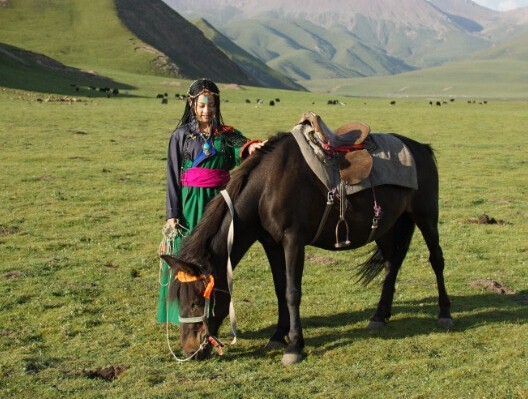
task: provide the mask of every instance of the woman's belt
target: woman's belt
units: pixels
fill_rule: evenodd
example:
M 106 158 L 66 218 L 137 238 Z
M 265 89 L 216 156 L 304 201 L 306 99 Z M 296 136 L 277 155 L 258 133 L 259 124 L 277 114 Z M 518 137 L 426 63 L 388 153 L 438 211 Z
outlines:
M 182 186 L 189 187 L 212 188 L 222 186 L 228 183 L 230 179 L 229 171 L 221 169 L 212 169 L 196 167 L 192 167 L 183 172 L 181 178 Z

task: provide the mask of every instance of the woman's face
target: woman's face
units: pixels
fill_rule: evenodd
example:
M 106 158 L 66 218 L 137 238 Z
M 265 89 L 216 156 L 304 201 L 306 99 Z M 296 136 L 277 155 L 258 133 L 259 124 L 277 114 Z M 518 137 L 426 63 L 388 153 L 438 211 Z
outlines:
M 196 100 L 194 104 L 195 117 L 198 122 L 200 126 L 207 126 L 211 125 L 216 109 L 215 96 L 209 93 L 204 93 L 199 96 Z

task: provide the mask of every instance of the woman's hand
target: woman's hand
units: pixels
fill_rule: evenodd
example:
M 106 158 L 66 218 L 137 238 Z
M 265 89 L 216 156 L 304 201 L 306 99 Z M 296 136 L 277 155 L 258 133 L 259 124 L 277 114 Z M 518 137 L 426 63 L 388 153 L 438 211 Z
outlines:
M 248 152 L 250 156 L 255 150 L 259 149 L 264 146 L 267 141 L 266 139 L 265 141 L 261 142 L 255 142 L 251 144 L 248 148 Z
M 169 218 L 171 219 L 167 219 L 166 224 L 171 230 L 174 230 L 177 223 L 177 220 L 174 218 Z

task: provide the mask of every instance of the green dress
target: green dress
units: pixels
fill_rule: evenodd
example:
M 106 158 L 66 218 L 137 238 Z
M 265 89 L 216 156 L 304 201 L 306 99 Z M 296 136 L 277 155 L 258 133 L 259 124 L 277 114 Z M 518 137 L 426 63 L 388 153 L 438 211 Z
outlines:
M 230 170 L 241 163 L 241 153 L 249 141 L 239 131 L 229 127 L 224 127 L 223 132 L 212 137 L 209 142 L 214 146 L 215 151 L 196 165 L 197 157 L 204 157 L 202 148 L 205 140 L 201 135 L 193 133 L 191 128 L 182 134 L 175 131 L 172 139 L 186 142 L 179 146 L 175 145 L 172 147 L 182 149 L 186 157 L 176 151 L 171 152 L 169 147 L 169 161 L 173 171 L 178 165 L 181 173 L 173 173 L 179 179 L 173 190 L 179 190 L 177 216 L 181 225 L 185 228 L 185 235 L 189 234 L 198 223 L 211 199 L 217 195 L 221 187 L 214 187 L 210 188 L 182 186 L 179 180 L 180 175 L 194 165 L 201 168 Z M 161 323 L 168 322 L 178 324 L 179 310 L 177 300 L 171 301 L 167 297 L 173 276 L 172 269 L 162 260 L 160 272 L 160 289 L 158 303 L 157 321 Z M 177 257 L 183 236 L 178 235 L 172 239 L 171 254 Z M 170 211 L 166 214 L 171 217 Z

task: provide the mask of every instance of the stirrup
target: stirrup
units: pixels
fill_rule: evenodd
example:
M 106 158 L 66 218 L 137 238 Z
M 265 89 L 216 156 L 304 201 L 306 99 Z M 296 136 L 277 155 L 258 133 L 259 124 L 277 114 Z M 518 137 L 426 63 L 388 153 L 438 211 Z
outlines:
M 336 239 L 335 248 L 342 248 L 350 246 L 349 235 L 349 228 L 347 223 L 345 219 L 340 219 L 337 224 L 336 227 L 335 236 L 336 234 Z M 339 238 L 339 227 L 342 222 L 346 223 L 345 224 L 346 232 L 346 240 L 344 241 L 340 241 Z

